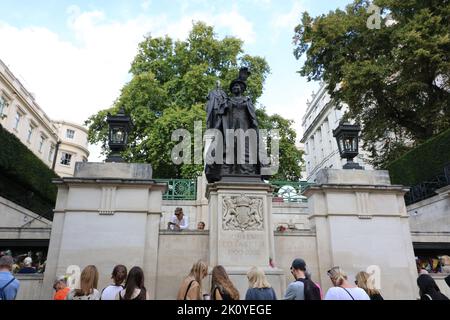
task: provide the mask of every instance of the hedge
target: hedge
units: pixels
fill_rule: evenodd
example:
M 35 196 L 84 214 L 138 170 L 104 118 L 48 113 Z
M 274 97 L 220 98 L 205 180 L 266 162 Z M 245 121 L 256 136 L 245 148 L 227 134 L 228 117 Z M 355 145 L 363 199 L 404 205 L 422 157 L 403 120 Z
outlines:
M 427 181 L 432 180 L 434 177 L 443 173 L 444 166 L 450 163 L 450 129 L 449 129 L 430 139 L 408 152 L 406 154 L 392 162 L 386 167 L 390 174 L 391 180 L 393 184 L 399 184 L 407 186 L 412 186 Z
M 0 155 L 0 195 L 34 212 L 51 219 L 53 210 L 56 200 L 57 190 L 56 186 L 52 183 L 52 179 L 59 177 L 15 136 L 7 131 L 0 125 L 0 146 L 1 150 Z

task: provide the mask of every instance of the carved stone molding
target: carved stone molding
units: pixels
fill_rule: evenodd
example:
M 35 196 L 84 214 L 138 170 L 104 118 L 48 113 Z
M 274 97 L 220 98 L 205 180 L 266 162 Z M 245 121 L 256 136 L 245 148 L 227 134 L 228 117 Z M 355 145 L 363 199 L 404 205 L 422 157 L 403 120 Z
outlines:
M 102 195 L 100 208 L 98 212 L 102 215 L 113 215 L 115 212 L 115 205 L 116 191 L 116 187 L 103 187 L 102 190 Z
M 242 231 L 259 230 L 263 230 L 263 199 L 258 197 L 248 197 L 242 193 L 240 196 L 227 196 L 223 198 L 223 207 L 222 226 L 224 230 L 238 230 Z

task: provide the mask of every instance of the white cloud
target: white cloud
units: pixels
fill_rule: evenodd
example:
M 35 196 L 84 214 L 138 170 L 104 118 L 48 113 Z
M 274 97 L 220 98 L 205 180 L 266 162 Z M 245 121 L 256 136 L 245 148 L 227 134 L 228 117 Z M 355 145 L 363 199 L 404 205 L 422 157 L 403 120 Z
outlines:
M 274 28 L 279 30 L 284 29 L 294 30 L 295 26 L 300 22 L 301 12 L 305 10 L 304 6 L 301 0 L 296 0 L 293 4 L 291 8 L 288 12 L 274 14 L 272 19 L 271 24 Z
M 235 9 L 231 11 L 226 13 L 222 13 L 216 16 L 215 19 L 216 25 L 221 26 L 219 27 L 229 28 L 232 34 L 233 35 L 238 37 L 248 43 L 254 43 L 256 39 L 256 35 L 253 29 L 253 24 L 244 17 Z
M 141 3 L 141 8 L 145 11 L 147 11 L 150 7 L 152 3 L 152 1 L 150 0 L 146 0 Z

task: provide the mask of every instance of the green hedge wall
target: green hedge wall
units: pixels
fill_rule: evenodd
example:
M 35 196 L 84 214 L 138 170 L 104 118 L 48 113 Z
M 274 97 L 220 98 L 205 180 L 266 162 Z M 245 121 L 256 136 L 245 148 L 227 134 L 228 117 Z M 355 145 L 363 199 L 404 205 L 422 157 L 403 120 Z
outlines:
M 401 184 L 407 186 L 412 186 L 429 180 L 438 175 L 443 173 L 443 169 L 445 165 L 450 163 L 450 128 L 437 136 L 430 139 L 389 164 L 386 169 L 389 170 L 391 180 L 393 184 Z
M 51 180 L 59 177 L 15 136 L 7 131 L 0 125 L 0 146 L 1 150 L 0 155 L 0 195 L 22 206 L 48 218 L 52 218 L 52 213 L 56 200 L 57 189 Z

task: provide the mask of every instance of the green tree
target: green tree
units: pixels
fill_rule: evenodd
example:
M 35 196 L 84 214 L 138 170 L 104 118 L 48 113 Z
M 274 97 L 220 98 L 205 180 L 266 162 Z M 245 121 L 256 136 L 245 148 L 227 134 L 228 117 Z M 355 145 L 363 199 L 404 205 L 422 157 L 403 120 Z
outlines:
M 306 60 L 299 73 L 311 80 L 323 79 L 328 84 L 328 92 L 337 105 L 348 104 L 347 118 L 353 119 L 363 124 L 362 135 L 365 149 L 371 152 L 374 166 L 382 167 L 405 152 L 414 145 L 422 142 L 448 128 L 450 124 L 450 64 L 449 60 L 450 38 L 448 17 L 450 16 L 450 2 L 439 0 L 375 0 L 374 4 L 381 8 L 381 29 L 368 29 L 367 22 L 373 13 L 368 11 L 371 1 L 358 0 L 347 6 L 345 10 L 338 10 L 312 18 L 307 12 L 303 13 L 300 24 L 295 29 L 294 41 L 296 44 L 294 54 L 298 59 L 306 52 Z
M 225 90 L 230 82 L 235 78 L 241 65 L 249 66 L 252 74 L 248 81 L 247 93 L 255 104 L 262 93 L 265 80 L 270 70 L 264 58 L 245 54 L 242 49 L 243 41 L 233 37 L 218 39 L 214 32 L 213 28 L 202 23 L 195 23 L 187 39 L 183 41 L 175 41 L 168 37 L 148 37 L 139 44 L 138 52 L 131 66 L 132 80 L 123 87 L 120 95 L 111 108 L 99 112 L 88 119 L 86 123 L 89 127 L 89 142 L 94 143 L 101 143 L 104 154 L 108 153 L 106 116 L 108 112 L 115 114 L 122 107 L 132 118 L 134 126 L 129 138 L 129 145 L 123 156 L 129 161 L 152 163 L 155 178 L 191 178 L 199 175 L 204 170 L 202 165 L 188 164 L 176 165 L 171 162 L 171 150 L 179 142 L 171 141 L 172 132 L 177 129 L 186 129 L 193 135 L 195 121 L 202 121 L 204 127 L 206 115 L 204 108 L 208 92 L 214 88 L 218 80 L 222 83 Z M 284 178 L 298 179 L 300 175 L 301 154 L 295 147 L 295 132 L 291 127 L 292 122 L 277 116 L 269 117 L 263 109 L 257 112 L 264 128 L 271 129 L 270 125 L 276 122 L 284 132 L 280 144 L 285 148 L 280 150 L 283 155 L 281 172 L 286 172 Z M 190 153 L 194 154 L 193 140 Z

